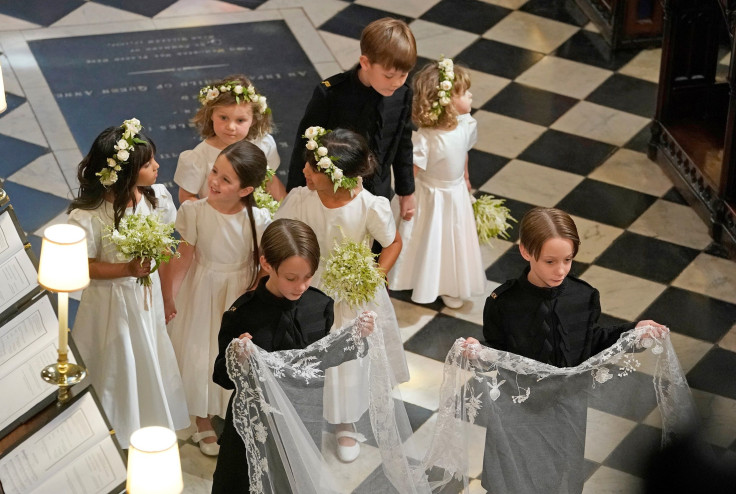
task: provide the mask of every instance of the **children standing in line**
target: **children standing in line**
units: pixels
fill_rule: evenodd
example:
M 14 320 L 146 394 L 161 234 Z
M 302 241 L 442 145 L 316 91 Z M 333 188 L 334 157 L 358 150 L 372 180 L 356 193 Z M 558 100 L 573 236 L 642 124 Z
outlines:
M 218 350 L 217 336 L 222 314 L 232 302 L 255 282 L 259 264 L 258 241 L 270 220 L 269 212 L 255 207 L 252 192 L 263 180 L 266 174 L 266 156 L 257 146 L 247 141 L 241 140 L 226 147 L 217 158 L 207 178 L 209 193 L 205 199 L 184 202 L 180 207 L 176 225 L 183 241 L 179 246 L 180 258 L 173 260 L 170 269 L 172 283 L 163 285 L 167 321 L 179 314 L 168 327 L 183 379 L 190 414 L 196 415 L 197 431 L 193 437 L 205 455 L 218 455 L 219 448 L 209 416 L 225 416 L 230 393 L 213 383 L 211 376 L 212 368 Z M 180 290 L 175 287 L 183 277 Z
M 321 82 L 314 92 L 297 129 L 289 170 L 287 190 L 306 185 L 302 172 L 304 166 L 302 136 L 308 126 L 320 126 L 327 129 L 341 128 L 353 130 L 364 137 L 377 160 L 376 174 L 364 184 L 366 189 L 375 195 L 391 199 L 391 170 L 393 169 L 394 187 L 400 203 L 401 217 L 407 220 L 414 215 L 414 182 L 412 169 L 411 118 L 412 92 L 406 81 L 408 74 L 416 63 L 416 43 L 413 35 L 407 24 L 397 19 L 383 18 L 371 23 L 362 31 L 360 44 L 361 54 L 358 64 L 350 70 L 333 76 Z
M 207 197 L 208 193 L 207 177 L 215 160 L 223 149 L 229 145 L 245 139 L 259 147 L 266 155 L 269 168 L 274 171 L 279 167 L 280 161 L 276 144 L 270 133 L 272 129 L 271 112 L 267 105 L 266 98 L 258 93 L 248 78 L 240 73 L 227 77 L 201 89 L 199 95 L 201 106 L 193 120 L 204 140 L 193 149 L 184 151 L 180 155 L 173 181 L 179 186 L 179 202 Z M 268 183 L 267 190 L 276 200 L 281 200 L 286 194 L 285 187 L 275 175 Z
M 342 128 L 329 132 L 320 127 L 311 127 L 305 130 L 308 150 L 303 168 L 307 186 L 295 188 L 289 193 L 276 214 L 276 218 L 293 218 L 306 222 L 316 233 L 322 254 L 327 258 L 337 242 L 347 237 L 356 242 L 365 242 L 367 237 L 378 242 L 383 248 L 378 259 L 379 268 L 385 273 L 389 272 L 401 250 L 401 238 L 397 230 L 388 200 L 374 195 L 362 188 L 361 177 L 370 173 L 375 166 L 375 160 L 364 139 L 357 133 Z M 329 369 L 326 374 L 324 409 L 327 422 L 338 425 L 338 455 L 344 461 L 353 461 L 359 453 L 359 445 L 352 435 L 353 425 L 367 409 L 367 380 L 359 360 L 354 360 Z M 408 380 L 408 370 L 395 314 L 385 286 L 376 291 L 374 300 L 368 308 L 378 313 L 379 325 L 382 329 L 390 363 L 397 383 Z M 346 301 L 336 303 L 334 329 L 338 329 L 358 315 L 356 310 L 350 308 Z M 321 270 L 317 270 L 312 281 L 314 286 L 320 287 Z
M 404 248 L 389 278 L 391 288 L 397 290 L 413 289 L 412 300 L 418 303 L 433 303 L 439 294 L 449 308 L 461 308 L 464 299 L 484 293 L 485 276 L 469 192 L 471 188 L 468 178 L 468 152 L 477 141 L 477 123 L 469 114 L 471 107 L 470 79 L 468 71 L 446 58 L 423 67 L 413 79 L 414 97 L 412 118 L 419 128 L 412 136 L 413 145 L 417 211 L 414 220 L 401 222 L 399 230 L 404 243 Z
M 159 166 L 154 157 L 155 145 L 140 129 L 139 122 L 134 119 L 119 127 L 108 127 L 96 138 L 90 150 L 78 167 L 79 193 L 69 206 L 69 223 L 80 226 L 86 233 L 91 284 L 84 290 L 74 326 L 74 339 L 90 372 L 90 377 L 123 448 L 128 448 L 130 434 L 141 427 L 156 425 L 177 429 L 187 428 L 189 421 L 183 387 L 172 346 L 166 329 L 160 279 L 157 271 L 151 274 L 152 302 L 148 310 L 144 310 L 144 287 L 135 280 L 150 274 L 151 260 L 130 259 L 120 252 L 106 233 L 108 227 L 118 228 L 122 217 L 134 214 L 159 214 L 163 222 L 174 222 L 176 212 L 173 200 L 163 185 L 155 184 Z

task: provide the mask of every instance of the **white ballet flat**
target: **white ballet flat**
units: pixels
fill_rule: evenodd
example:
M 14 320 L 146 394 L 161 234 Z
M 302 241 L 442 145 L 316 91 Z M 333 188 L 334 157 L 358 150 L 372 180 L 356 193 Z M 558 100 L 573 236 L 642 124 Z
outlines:
M 360 450 L 360 442 L 365 442 L 366 439 L 364 435 L 353 431 L 339 431 L 336 433 L 337 445 L 337 455 L 340 460 L 345 463 L 349 463 L 355 460 L 359 456 Z M 351 446 L 344 446 L 339 443 L 339 439 L 343 437 L 348 437 L 356 440 L 355 444 Z
M 445 306 L 452 309 L 457 309 L 463 306 L 464 302 L 461 298 L 454 297 L 443 295 L 442 294 L 441 298 Z
M 211 437 L 217 437 L 213 429 L 201 432 L 198 431 L 190 437 L 196 444 L 197 442 L 202 453 L 208 456 L 218 456 L 220 449 L 220 445 L 216 441 L 210 443 L 202 441 L 204 438 Z

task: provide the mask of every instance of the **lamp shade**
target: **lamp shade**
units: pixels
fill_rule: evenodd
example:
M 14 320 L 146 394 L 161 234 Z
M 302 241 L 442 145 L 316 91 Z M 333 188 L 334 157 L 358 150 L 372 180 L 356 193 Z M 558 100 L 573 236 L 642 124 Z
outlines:
M 165 427 L 154 426 L 142 428 L 136 431 L 130 436 L 130 447 L 128 453 L 128 466 L 126 490 L 128 494 L 180 494 L 183 489 L 183 483 L 177 438 L 173 431 Z
M 85 288 L 89 283 L 89 266 L 86 241 L 84 230 L 77 226 L 66 224 L 59 224 L 48 227 L 44 231 L 39 266 L 38 281 L 44 288 L 56 292 L 72 292 Z
M 2 66 L 0 66 L 0 113 L 4 112 L 7 108 L 7 103 L 4 89 L 4 85 L 2 75 Z

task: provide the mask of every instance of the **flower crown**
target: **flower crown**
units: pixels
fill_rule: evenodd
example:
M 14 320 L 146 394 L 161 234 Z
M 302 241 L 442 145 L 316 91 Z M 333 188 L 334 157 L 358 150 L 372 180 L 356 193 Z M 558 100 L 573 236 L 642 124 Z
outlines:
M 452 59 L 442 57 L 438 62 L 439 82 L 437 95 L 438 99 L 432 103 L 432 107 L 430 110 L 430 118 L 435 121 L 439 119 L 445 108 L 450 103 L 454 80 L 454 65 Z
M 334 185 L 334 191 L 341 187 L 352 191 L 359 184 L 359 177 L 345 177 L 341 168 L 337 167 L 335 163 L 339 158 L 328 156 L 328 149 L 320 144 L 320 138 L 332 131 L 317 126 L 307 128 L 303 137 L 307 139 L 306 148 L 311 151 L 313 151 L 317 166 L 330 178 Z
M 146 142 L 136 137 L 142 129 L 139 119 L 133 118 L 123 122 L 121 128 L 125 129 L 121 138 L 114 146 L 116 153 L 111 157 L 107 158 L 107 167 L 96 173 L 95 175 L 100 177 L 100 181 L 103 186 L 108 187 L 115 183 L 118 178 L 117 172 L 121 170 L 123 165 L 127 164 L 131 153 L 135 149 L 134 144 L 145 144 Z
M 238 80 L 233 80 L 225 83 L 219 86 L 206 86 L 199 90 L 199 102 L 204 105 L 218 98 L 220 94 L 230 92 L 234 94 L 237 103 L 239 104 L 241 99 L 257 104 L 259 113 L 264 114 L 270 113 L 270 109 L 267 105 L 267 101 L 266 97 L 258 94 L 253 85 L 245 87 Z

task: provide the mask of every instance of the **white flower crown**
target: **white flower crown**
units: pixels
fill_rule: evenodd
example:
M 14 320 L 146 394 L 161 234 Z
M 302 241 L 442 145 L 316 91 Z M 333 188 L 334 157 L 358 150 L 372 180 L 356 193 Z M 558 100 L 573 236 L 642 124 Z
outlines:
M 95 175 L 100 177 L 100 181 L 103 186 L 108 187 L 115 183 L 118 178 L 117 172 L 121 170 L 121 166 L 127 164 L 129 158 L 134 149 L 134 144 L 144 144 L 146 142 L 136 137 L 142 129 L 139 119 L 133 118 L 123 122 L 121 128 L 125 129 L 121 138 L 114 146 L 116 153 L 111 157 L 107 159 L 107 167 L 96 173 Z
M 258 110 L 260 114 L 266 114 L 271 112 L 267 105 L 267 101 L 266 97 L 258 94 L 253 85 L 243 86 L 240 81 L 229 81 L 219 86 L 206 86 L 199 90 L 199 102 L 204 105 L 216 99 L 221 93 L 231 92 L 235 95 L 236 103 L 240 104 L 240 99 L 258 104 Z
M 331 131 L 319 126 L 314 126 L 306 129 L 305 133 L 302 137 L 307 138 L 306 148 L 314 153 L 315 160 L 318 168 L 330 178 L 334 185 L 334 191 L 341 187 L 351 191 L 359 184 L 359 177 L 345 177 L 341 168 L 337 167 L 335 163 L 339 158 L 328 156 L 328 149 L 320 144 L 319 139 Z
M 434 101 L 430 110 L 430 119 L 437 121 L 444 111 L 446 106 L 450 104 L 454 80 L 454 65 L 452 59 L 442 57 L 438 62 L 439 80 L 439 84 L 437 87 L 437 101 Z

